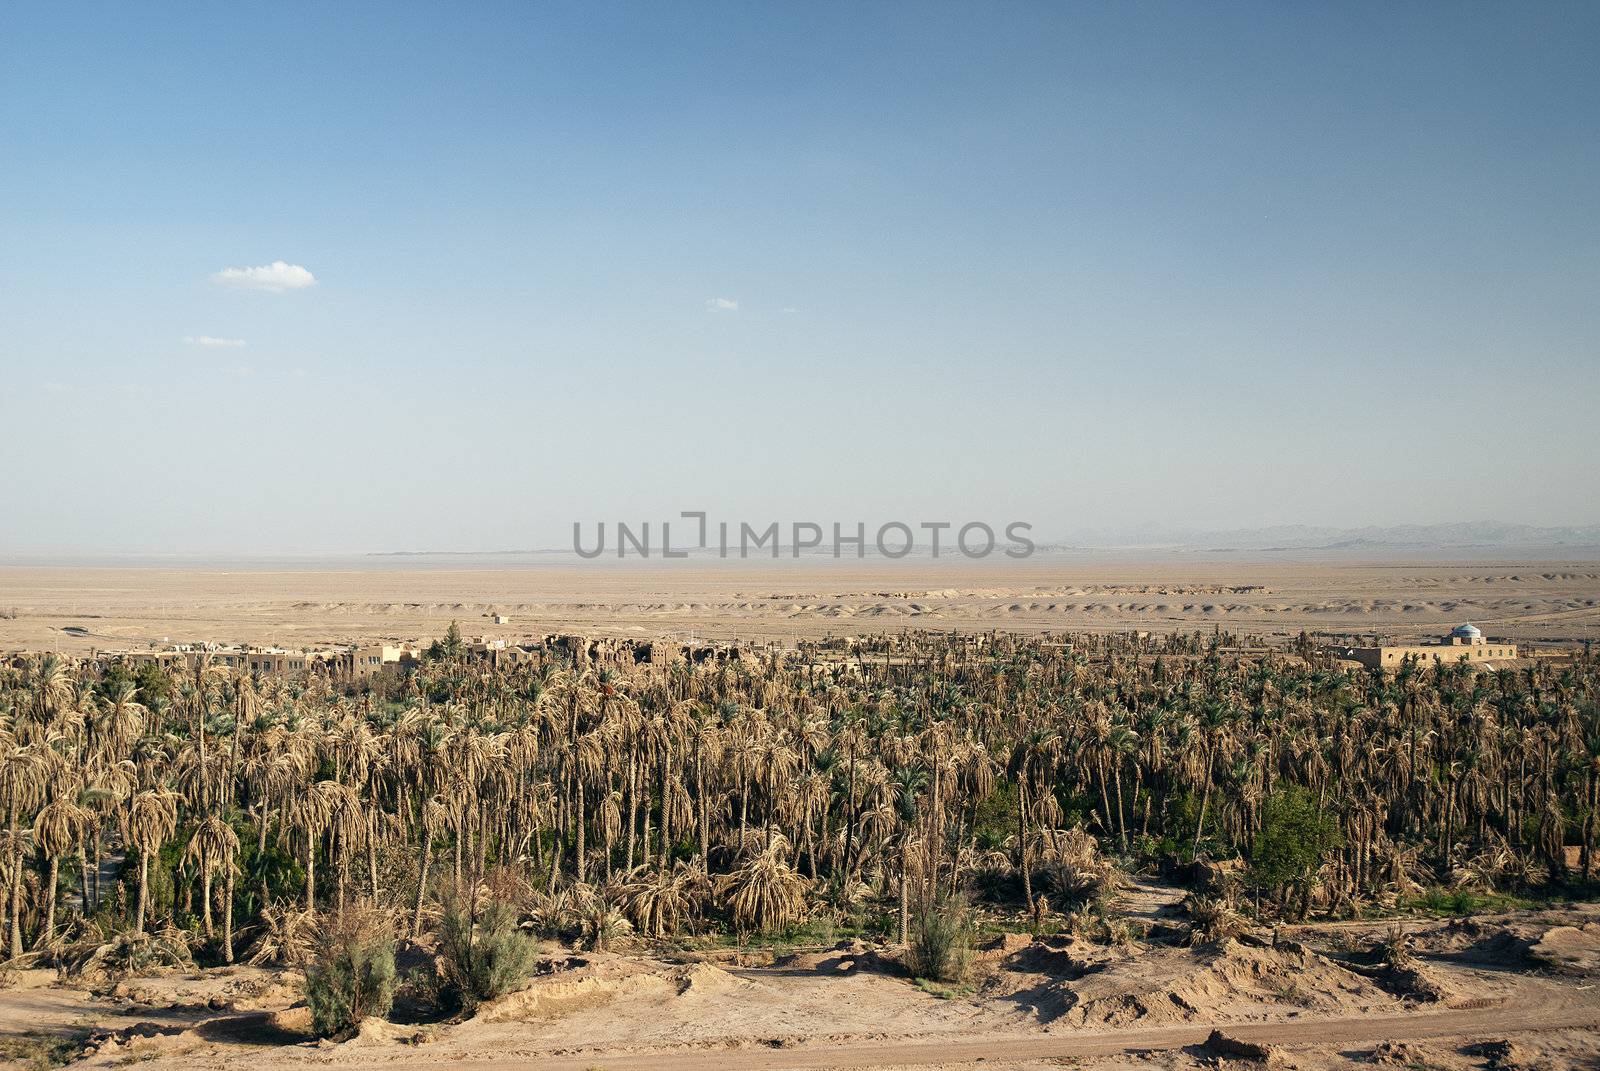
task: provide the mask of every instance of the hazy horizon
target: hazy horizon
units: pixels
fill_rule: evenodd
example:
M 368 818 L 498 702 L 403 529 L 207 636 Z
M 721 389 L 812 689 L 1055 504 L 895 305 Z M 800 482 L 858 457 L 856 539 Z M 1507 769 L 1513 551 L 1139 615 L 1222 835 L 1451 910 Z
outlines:
M 848 544 L 836 556 L 828 543 L 799 550 L 784 537 L 775 556 L 765 544 L 740 555 L 735 537 L 725 555 L 715 545 L 680 547 L 682 558 L 662 556 L 659 527 L 653 526 L 649 555 L 640 555 L 634 546 L 619 556 L 611 527 L 605 552 L 588 558 L 573 553 L 572 544 L 544 547 L 457 549 L 435 548 L 386 549 L 340 552 L 64 552 L 0 553 L 0 567 L 42 568 L 323 569 L 511 569 L 568 566 L 575 568 L 701 568 L 762 570 L 858 563 L 886 570 L 936 568 L 1006 568 L 1027 560 L 1077 567 L 1082 565 L 1203 563 L 1260 566 L 1291 563 L 1512 562 L 1600 561 L 1600 526 L 1543 528 L 1480 522 L 1448 525 L 1344 529 L 1292 526 L 1218 531 L 1081 531 L 1058 538 L 1038 538 L 1032 552 L 1017 559 L 1006 555 L 1003 536 L 991 554 L 972 557 L 952 550 L 947 533 L 936 556 L 927 541 L 916 541 L 907 555 L 877 551 L 871 529 L 861 556 Z M 593 529 L 584 534 L 585 547 L 593 549 Z M 900 549 L 892 534 L 885 538 L 892 551 Z
M 473 4 L 440 19 L 429 4 L 235 6 L 12 5 L 0 10 L 8 61 L 0 66 L 0 420 L 6 430 L 0 556 L 345 554 L 567 547 L 573 522 L 658 521 L 695 509 L 731 520 L 1029 522 L 1041 543 L 1084 531 L 1225 531 L 1293 524 L 1335 529 L 1495 520 L 1546 527 L 1600 525 L 1600 467 L 1591 459 L 1600 256 L 1599 7 L 1578 5 L 907 5 L 797 7 Z

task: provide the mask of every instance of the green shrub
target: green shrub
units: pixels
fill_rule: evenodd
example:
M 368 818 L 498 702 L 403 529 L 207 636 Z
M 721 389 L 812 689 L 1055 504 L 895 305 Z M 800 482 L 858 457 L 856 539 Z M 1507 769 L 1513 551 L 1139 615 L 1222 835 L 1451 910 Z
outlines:
M 956 897 L 919 912 L 912 925 L 906 955 L 906 967 L 913 977 L 940 982 L 958 982 L 965 977 L 970 963 L 973 929 L 970 914 L 964 902 Z
M 392 921 L 386 913 L 363 907 L 345 911 L 344 918 L 324 927 L 322 945 L 314 962 L 306 968 L 304 994 L 311 1011 L 315 1030 L 325 1037 L 349 1031 L 369 1016 L 386 1016 L 391 1007 L 396 986 L 395 945 Z
M 1334 819 L 1318 807 L 1316 799 L 1305 788 L 1285 783 L 1268 796 L 1262 807 L 1261 824 L 1249 857 L 1249 881 L 1261 891 L 1298 890 L 1303 894 L 1309 894 L 1310 880 L 1325 854 L 1341 846 L 1343 842 Z M 1297 914 L 1304 915 L 1303 899 Z
M 447 982 L 465 1010 L 510 992 L 529 977 L 539 953 L 537 942 L 518 928 L 519 912 L 514 902 L 493 879 L 484 887 L 448 887 L 441 898 L 439 952 Z

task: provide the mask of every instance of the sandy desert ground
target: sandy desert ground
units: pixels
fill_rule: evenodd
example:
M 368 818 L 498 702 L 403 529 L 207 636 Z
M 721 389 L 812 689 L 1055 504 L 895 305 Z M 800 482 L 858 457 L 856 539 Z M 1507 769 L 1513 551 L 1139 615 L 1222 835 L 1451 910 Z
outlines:
M 548 1071 L 863 1068 L 1187 1068 L 1225 1065 L 1312 1069 L 1363 1067 L 1454 1070 L 1600 1067 L 1600 909 L 1591 906 L 1406 923 L 1417 957 L 1405 971 L 1374 964 L 1361 950 L 1388 931 L 1384 923 L 1328 924 L 1249 934 L 1199 949 L 1161 936 L 1177 892 L 1138 884 L 1121 908 L 1155 927 L 1148 940 L 1122 945 L 1014 934 L 990 941 L 978 957 L 971 989 L 943 997 L 920 990 L 899 972 L 892 950 L 854 942 L 790 953 L 570 952 L 551 946 L 541 974 L 524 990 L 482 1007 L 465 1021 L 405 1024 L 370 1022 L 348 1040 L 320 1042 L 309 1036 L 294 972 L 242 967 L 147 977 L 87 989 L 59 985 L 50 971 L 23 972 L 0 991 L 0 1031 L 88 1046 L 81 1067 L 399 1069 L 418 1066 L 469 1069 L 537 1067 Z
M 87 651 L 191 641 L 293 645 L 432 638 L 457 619 L 468 636 L 487 634 L 509 639 L 565 630 L 596 634 L 777 640 L 918 628 L 1041 632 L 1129 628 L 1162 631 L 1223 627 L 1239 633 L 1289 637 L 1301 631 L 1376 634 L 1394 638 L 1432 636 L 1466 620 L 1510 640 L 1578 641 L 1600 637 L 1600 561 L 1305 562 L 1210 560 L 1111 561 L 1042 554 L 1027 561 L 968 560 L 576 563 L 491 557 L 379 558 L 291 562 L 102 564 L 95 566 L 0 564 L 0 649 Z M 511 616 L 510 626 L 494 626 L 494 612 Z

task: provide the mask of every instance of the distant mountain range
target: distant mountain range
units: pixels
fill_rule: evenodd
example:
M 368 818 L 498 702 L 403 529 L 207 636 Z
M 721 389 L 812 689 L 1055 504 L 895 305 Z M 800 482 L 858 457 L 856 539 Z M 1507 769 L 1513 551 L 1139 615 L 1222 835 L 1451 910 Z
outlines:
M 1600 548 L 1600 525 L 1549 527 L 1489 521 L 1421 525 L 1373 526 L 1354 528 L 1302 525 L 1222 530 L 1144 528 L 1084 532 L 1050 544 L 1049 550 L 1117 549 L 1156 549 L 1222 552 L 1239 551 L 1391 550 L 1545 548 L 1569 547 L 1588 550 Z
M 1060 554 L 1129 551 L 1175 554 L 1232 553 L 1328 555 L 1383 558 L 1442 551 L 1455 558 L 1471 557 L 1472 552 L 1540 551 L 1534 557 L 1588 557 L 1600 554 L 1600 525 L 1548 527 L 1490 521 L 1420 525 L 1372 526 L 1352 528 L 1305 525 L 1288 525 L 1234 529 L 1165 528 L 1153 525 L 1118 529 L 1084 529 L 1050 541 L 1034 535 L 1038 552 Z M 488 551 L 400 551 L 368 552 L 370 558 L 443 558 L 572 557 L 571 547 Z M 832 557 L 832 548 L 826 545 L 803 551 L 802 558 Z M 715 558 L 716 548 L 682 548 L 692 558 Z M 791 547 L 780 542 L 780 554 L 788 559 Z M 876 557 L 869 534 L 866 556 Z M 924 554 L 928 546 L 918 543 L 914 551 Z M 615 561 L 614 547 L 602 557 Z

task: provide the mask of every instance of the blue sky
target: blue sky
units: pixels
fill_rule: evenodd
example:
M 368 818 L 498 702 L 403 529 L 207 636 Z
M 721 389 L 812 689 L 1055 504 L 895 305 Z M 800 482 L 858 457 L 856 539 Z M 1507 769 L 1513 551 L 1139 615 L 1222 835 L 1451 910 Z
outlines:
M 1586 4 L 341 5 L 5 5 L 0 12 L 0 420 L 5 428 L 0 551 L 294 552 L 559 546 L 574 520 L 657 518 L 697 507 L 748 520 L 1028 519 L 1045 538 L 1083 528 L 1431 522 L 1483 518 L 1546 524 L 1600 523 L 1600 466 L 1594 462 L 1600 251 L 1600 8 Z M 281 262 L 309 271 L 315 285 L 273 291 L 230 284 L 217 273 Z

